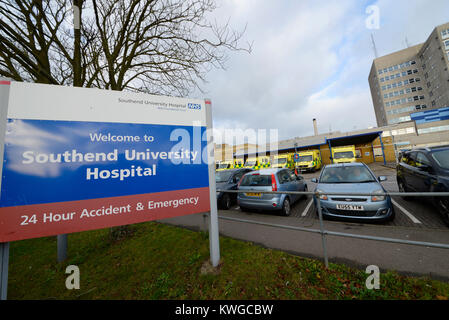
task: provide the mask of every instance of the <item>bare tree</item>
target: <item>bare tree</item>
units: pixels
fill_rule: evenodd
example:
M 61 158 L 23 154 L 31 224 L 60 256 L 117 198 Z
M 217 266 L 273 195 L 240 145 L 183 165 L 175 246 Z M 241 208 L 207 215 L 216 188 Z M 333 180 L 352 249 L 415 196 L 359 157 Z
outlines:
M 184 96 L 200 85 L 211 68 L 223 68 L 229 51 L 242 50 L 250 53 L 251 46 L 238 47 L 245 30 L 238 32 L 231 30 L 229 22 L 222 25 L 208 21 L 207 15 L 217 9 L 214 0 L 72 0 L 0 0 L 0 75 L 20 81 L 103 88 L 105 89 L 141 91 L 156 94 L 168 94 Z M 79 23 L 73 23 L 73 16 Z

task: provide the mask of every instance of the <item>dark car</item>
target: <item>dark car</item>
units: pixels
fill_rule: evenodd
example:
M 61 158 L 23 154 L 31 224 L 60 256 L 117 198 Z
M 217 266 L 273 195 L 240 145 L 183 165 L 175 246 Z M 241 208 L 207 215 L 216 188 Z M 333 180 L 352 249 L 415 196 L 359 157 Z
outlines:
M 215 175 L 216 179 L 216 186 L 217 190 L 237 190 L 237 187 L 240 180 L 245 174 L 254 170 L 246 168 L 241 168 L 237 169 L 232 169 L 220 171 L 217 171 Z M 218 207 L 228 210 L 236 201 L 237 197 L 237 193 L 217 192 L 217 201 Z
M 397 181 L 400 192 L 449 192 L 449 146 L 434 147 L 414 149 L 403 153 L 397 167 Z M 449 227 L 449 197 L 434 197 L 430 200 L 435 206 L 440 214 L 445 224 Z M 410 197 L 404 197 L 404 199 L 410 200 Z

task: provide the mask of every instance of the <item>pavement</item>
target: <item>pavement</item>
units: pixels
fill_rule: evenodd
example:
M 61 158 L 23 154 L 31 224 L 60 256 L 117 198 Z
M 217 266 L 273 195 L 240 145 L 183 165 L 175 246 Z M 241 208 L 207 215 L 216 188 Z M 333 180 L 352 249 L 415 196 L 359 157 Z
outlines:
M 444 249 L 342 237 L 326 235 L 326 239 L 329 262 L 344 263 L 364 270 L 369 265 L 376 265 L 382 270 L 394 270 L 405 275 L 428 276 L 434 279 L 449 281 L 449 249 Z M 394 199 L 397 213 L 397 218 L 392 223 L 372 224 L 324 220 L 324 230 L 389 238 L 445 244 L 449 245 L 449 229 L 441 221 L 432 206 L 424 201 L 408 202 L 398 197 Z M 296 255 L 310 258 L 323 259 L 322 235 L 303 231 L 291 230 L 275 227 L 219 219 L 219 227 L 220 235 L 240 240 L 252 242 L 268 248 L 277 249 Z M 218 217 L 229 217 L 267 223 L 312 229 L 320 229 L 319 221 L 313 211 L 310 197 L 297 202 L 293 207 L 293 213 L 289 218 L 270 213 L 258 212 L 243 212 L 236 206 L 230 210 L 219 210 Z M 208 214 L 197 214 L 164 220 L 160 222 L 196 230 L 208 230 Z M 389 191 L 397 191 L 394 170 L 382 164 L 369 165 L 376 175 L 386 175 L 388 179 L 383 186 Z M 319 173 L 304 175 L 310 191 L 315 186 L 309 181 Z

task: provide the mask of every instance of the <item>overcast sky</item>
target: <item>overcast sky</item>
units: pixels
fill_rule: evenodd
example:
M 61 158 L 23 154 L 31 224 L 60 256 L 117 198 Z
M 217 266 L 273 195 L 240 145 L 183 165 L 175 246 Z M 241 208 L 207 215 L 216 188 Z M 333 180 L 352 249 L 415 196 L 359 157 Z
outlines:
M 376 126 L 376 122 L 368 82 L 368 77 L 374 55 L 371 39 L 372 32 L 380 56 L 406 48 L 406 38 L 411 46 L 425 41 L 435 26 L 449 21 L 449 0 L 381 0 L 377 1 L 349 0 L 216 0 L 221 7 L 214 12 L 214 17 L 223 22 L 229 17 L 233 29 L 241 30 L 248 25 L 241 45 L 248 41 L 253 44 L 251 53 L 229 52 L 229 59 L 226 64 L 226 70 L 213 70 L 208 75 L 208 83 L 202 86 L 206 92 L 203 96 L 212 99 L 214 127 L 221 129 L 278 129 L 280 139 L 313 135 L 312 119 L 317 118 L 319 132 L 340 131 L 344 132 Z M 367 8 L 373 5 L 379 9 L 379 29 L 367 28 L 367 18 L 370 26 L 376 27 L 372 10 L 367 13 Z

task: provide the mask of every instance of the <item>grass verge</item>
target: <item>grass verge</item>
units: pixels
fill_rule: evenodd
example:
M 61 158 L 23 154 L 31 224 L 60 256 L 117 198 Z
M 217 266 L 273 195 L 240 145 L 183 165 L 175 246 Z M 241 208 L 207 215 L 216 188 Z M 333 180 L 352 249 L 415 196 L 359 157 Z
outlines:
M 350 268 L 344 265 L 331 263 L 327 271 L 320 261 L 295 256 L 279 251 L 262 248 L 253 244 L 222 237 L 220 243 L 222 261 L 217 272 L 205 272 L 209 255 L 209 245 L 207 234 L 153 222 L 132 225 L 134 233 L 131 237 L 117 242 L 111 242 L 108 229 L 78 233 L 69 235 L 68 260 L 60 264 L 56 262 L 56 237 L 51 237 L 20 241 L 11 243 L 10 257 L 8 299 L 209 299 L 387 299 L 447 299 L 449 295 L 449 284 L 425 278 L 406 277 L 393 272 L 381 273 L 379 290 L 368 290 L 364 284 L 368 276 L 364 271 Z M 65 288 L 66 277 L 65 270 L 68 265 L 77 265 L 80 271 L 80 290 L 69 290 Z

